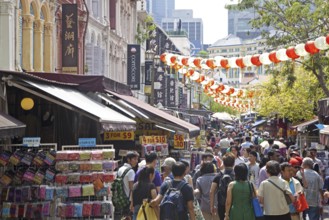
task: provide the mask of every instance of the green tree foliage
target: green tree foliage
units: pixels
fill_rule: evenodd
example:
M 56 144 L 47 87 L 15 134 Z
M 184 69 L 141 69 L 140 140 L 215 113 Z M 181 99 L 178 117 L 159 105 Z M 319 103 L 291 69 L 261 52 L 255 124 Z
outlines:
M 289 62 L 286 62 L 279 67 L 270 71 L 273 77 L 267 82 L 259 86 L 261 94 L 257 102 L 257 109 L 260 114 L 265 116 L 269 116 L 276 114 L 280 117 L 285 117 L 294 122 L 310 119 L 317 113 L 314 111 L 317 100 L 323 96 L 323 91 L 319 88 L 319 84 L 316 78 L 313 74 L 301 67 L 295 67 L 295 65 Z
M 138 23 L 137 26 L 137 32 L 135 36 L 135 38 L 138 44 L 143 44 L 146 40 L 150 39 L 151 34 L 156 28 L 156 24 L 155 26 L 154 21 L 152 17 L 151 16 L 147 16 L 145 20 L 144 19 L 145 25 L 143 26 Z
M 263 38 L 266 38 L 268 47 L 276 50 L 290 46 L 294 46 L 299 43 L 305 43 L 309 40 L 313 40 L 317 37 L 322 36 L 326 36 L 329 32 L 329 1 L 317 0 L 243 0 L 240 4 L 226 7 L 235 10 L 254 10 L 256 18 L 251 21 L 252 28 L 259 29 L 263 27 L 273 27 L 275 31 L 275 35 L 271 35 L 269 31 L 262 31 Z M 329 59 L 323 52 L 304 59 L 296 61 L 302 64 L 304 68 L 312 73 L 316 78 L 326 97 L 329 97 L 329 84 L 327 79 L 329 75 L 329 71 L 328 67 L 329 63 Z
M 198 52 L 198 56 L 204 58 L 209 58 L 209 53 L 206 51 L 202 50 Z

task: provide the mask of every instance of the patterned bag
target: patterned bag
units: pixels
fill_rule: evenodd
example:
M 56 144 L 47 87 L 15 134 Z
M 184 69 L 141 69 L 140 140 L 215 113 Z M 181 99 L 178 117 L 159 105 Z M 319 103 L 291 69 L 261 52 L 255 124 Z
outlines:
M 195 219 L 198 220 L 205 220 L 205 219 L 202 213 L 198 200 L 195 198 L 193 203 L 194 207 Z

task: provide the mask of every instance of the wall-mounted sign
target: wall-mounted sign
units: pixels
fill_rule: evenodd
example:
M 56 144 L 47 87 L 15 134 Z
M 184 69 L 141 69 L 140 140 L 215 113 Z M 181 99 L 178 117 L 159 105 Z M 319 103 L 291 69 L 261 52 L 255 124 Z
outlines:
M 77 4 L 62 4 L 62 64 L 63 72 L 72 72 L 77 73 L 79 53 L 78 48 L 78 11 Z
M 176 107 L 176 82 L 175 78 L 171 78 L 167 80 L 167 106 L 170 107 Z
M 140 88 L 140 45 L 130 44 L 132 45 L 128 45 L 127 52 L 128 56 L 127 61 L 127 83 L 130 87 L 131 90 L 139 90 Z
M 79 138 L 78 143 L 79 147 L 95 147 L 96 145 L 96 138 Z
M 140 144 L 145 145 L 150 144 L 154 144 L 167 143 L 167 137 L 165 136 L 140 136 Z
M 123 141 L 121 140 L 126 141 L 130 140 L 131 141 L 135 139 L 135 135 L 134 131 L 124 131 L 120 132 L 104 132 L 104 141 L 114 141 L 118 140 Z
M 38 147 L 40 146 L 40 142 L 41 138 L 39 137 L 24 137 L 23 140 L 23 146 L 30 147 Z
M 177 149 L 184 149 L 184 135 L 175 134 L 174 137 L 174 148 Z

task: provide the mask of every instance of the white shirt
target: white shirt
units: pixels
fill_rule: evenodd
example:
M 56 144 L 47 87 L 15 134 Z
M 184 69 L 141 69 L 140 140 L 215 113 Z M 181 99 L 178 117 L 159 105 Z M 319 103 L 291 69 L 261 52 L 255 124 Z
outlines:
M 133 183 L 135 175 L 135 171 L 132 169 L 130 169 L 126 175 L 125 176 L 123 181 L 124 183 L 124 190 L 126 194 L 126 195 L 129 199 L 130 191 L 129 186 L 129 182 L 132 181 Z M 121 167 L 120 167 L 117 173 L 117 174 L 119 177 L 123 174 L 126 169 L 130 168 L 132 168 L 130 164 L 126 163 Z

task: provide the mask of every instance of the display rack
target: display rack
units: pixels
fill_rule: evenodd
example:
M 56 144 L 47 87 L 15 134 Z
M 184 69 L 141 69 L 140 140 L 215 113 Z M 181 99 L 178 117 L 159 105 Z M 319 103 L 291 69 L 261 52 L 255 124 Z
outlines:
M 57 143 L 42 143 L 35 147 L 28 147 L 22 144 L 6 144 L 0 145 L 0 185 L 1 199 L 0 203 L 1 207 L 1 219 L 54 219 L 53 211 L 55 208 L 55 201 L 51 193 L 54 189 L 54 185 L 53 182 L 55 174 L 54 166 L 57 147 Z
M 115 151 L 112 145 L 98 145 L 91 147 L 83 147 L 75 145 L 69 145 L 65 146 L 62 146 L 62 151 L 57 152 L 56 165 L 56 169 L 57 173 L 55 179 L 56 186 L 57 206 L 56 216 L 62 219 L 111 219 L 114 212 L 114 209 L 111 201 L 110 187 L 116 176 L 115 170 L 118 166 L 118 161 L 114 161 Z

